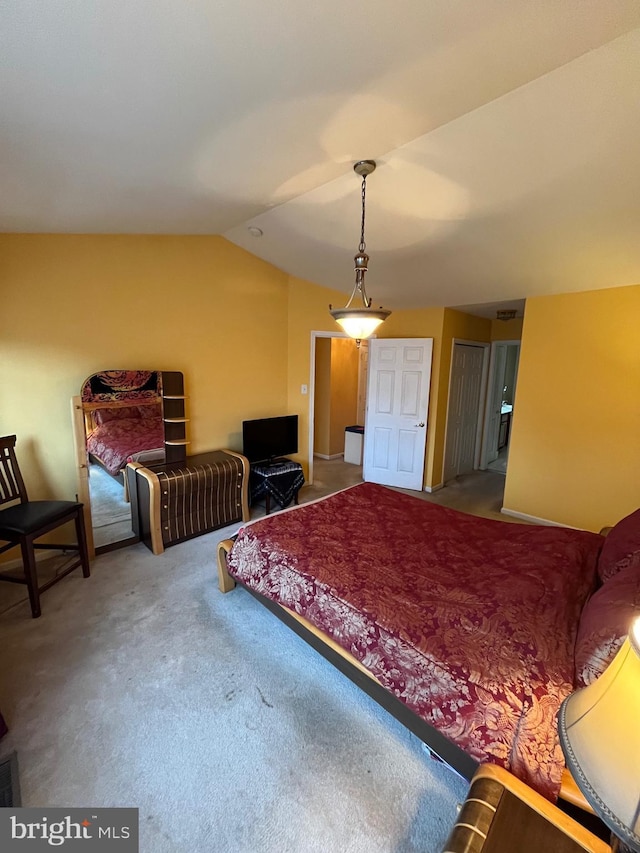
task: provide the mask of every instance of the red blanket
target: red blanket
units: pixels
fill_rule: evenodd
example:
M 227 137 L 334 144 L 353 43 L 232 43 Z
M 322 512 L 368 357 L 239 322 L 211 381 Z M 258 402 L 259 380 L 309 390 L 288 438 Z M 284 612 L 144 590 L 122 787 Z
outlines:
M 505 767 L 550 799 L 557 797 L 564 761 L 557 734 L 556 717 L 560 702 L 573 690 L 575 638 L 581 610 L 595 583 L 596 562 L 603 538 L 596 534 L 568 529 L 509 523 L 472 516 L 372 484 L 362 484 L 319 501 L 253 522 L 241 530 L 229 557 L 229 572 L 249 587 L 305 617 L 363 663 L 380 682 L 429 723 L 479 761 L 489 761 Z
M 101 462 L 105 468 L 111 475 L 115 475 L 124 468 L 130 456 L 138 452 L 157 448 L 160 455 L 164 440 L 164 426 L 161 419 L 132 418 L 110 421 L 98 426 L 87 439 L 87 450 Z

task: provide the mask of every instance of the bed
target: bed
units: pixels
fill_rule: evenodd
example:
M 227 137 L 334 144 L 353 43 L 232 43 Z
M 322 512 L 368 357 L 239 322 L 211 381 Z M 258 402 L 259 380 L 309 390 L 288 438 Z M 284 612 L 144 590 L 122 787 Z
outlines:
M 162 374 L 158 371 L 111 370 L 93 374 L 82 385 L 81 398 L 85 421 L 86 449 L 91 459 L 105 469 L 110 475 L 120 478 L 128 461 L 135 461 L 143 463 L 164 461 L 165 428 L 163 418 L 162 393 Z
M 161 462 L 164 456 L 164 423 L 162 417 L 162 406 L 160 402 L 153 401 L 134 406 L 128 405 L 100 408 L 92 411 L 92 425 L 87 432 L 86 446 L 91 458 L 97 462 L 112 476 L 118 476 L 130 461 L 137 461 L 142 463 Z
M 575 688 L 597 677 L 620 645 L 640 604 L 640 514 L 633 514 L 607 537 L 581 530 L 506 522 L 471 516 L 378 485 L 364 483 L 328 497 L 245 525 L 235 540 L 219 543 L 218 564 L 221 591 L 230 591 L 237 580 L 396 715 L 458 772 L 470 779 L 479 763 L 490 762 L 504 767 L 552 801 L 562 794 L 575 802 L 581 799 L 567 776 L 557 734 L 556 714 L 563 699 Z

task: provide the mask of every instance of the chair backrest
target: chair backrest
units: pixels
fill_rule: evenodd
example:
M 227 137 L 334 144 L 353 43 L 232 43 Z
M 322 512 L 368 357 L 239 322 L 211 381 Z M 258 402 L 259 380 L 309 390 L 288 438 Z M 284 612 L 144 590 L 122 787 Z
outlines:
M 19 500 L 24 503 L 28 501 L 26 489 L 17 461 L 15 451 L 16 435 L 0 437 L 0 504 Z

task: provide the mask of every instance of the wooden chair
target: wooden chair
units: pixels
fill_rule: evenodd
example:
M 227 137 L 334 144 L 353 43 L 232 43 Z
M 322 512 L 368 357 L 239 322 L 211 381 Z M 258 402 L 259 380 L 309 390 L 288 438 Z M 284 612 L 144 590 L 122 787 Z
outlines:
M 0 539 L 9 543 L 0 547 L 0 554 L 19 545 L 22 551 L 23 577 L 0 572 L 0 580 L 27 585 L 33 618 L 41 616 L 40 594 L 75 569 L 81 565 L 84 578 L 91 576 L 83 512 L 83 504 L 71 501 L 29 501 L 25 485 L 19 469 L 15 453 L 16 435 L 0 437 L 0 504 L 14 504 L 0 510 Z M 35 549 L 51 549 L 78 552 L 78 559 L 42 586 L 38 585 Z M 37 538 L 71 521 L 75 522 L 77 545 L 50 544 L 35 544 Z

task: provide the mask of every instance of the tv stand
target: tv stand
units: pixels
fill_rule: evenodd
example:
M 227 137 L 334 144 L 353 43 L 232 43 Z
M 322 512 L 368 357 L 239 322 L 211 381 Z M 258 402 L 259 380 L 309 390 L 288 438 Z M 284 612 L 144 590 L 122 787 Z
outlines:
M 270 468 L 291 462 L 292 461 L 285 457 L 273 457 L 269 459 L 261 462 L 253 463 L 252 462 L 251 467 L 257 466 Z
M 272 497 L 281 509 L 286 508 L 291 502 L 298 503 L 298 493 L 305 481 L 301 464 L 282 457 L 250 464 L 250 504 L 254 504 L 264 496 L 266 515 L 270 513 Z

